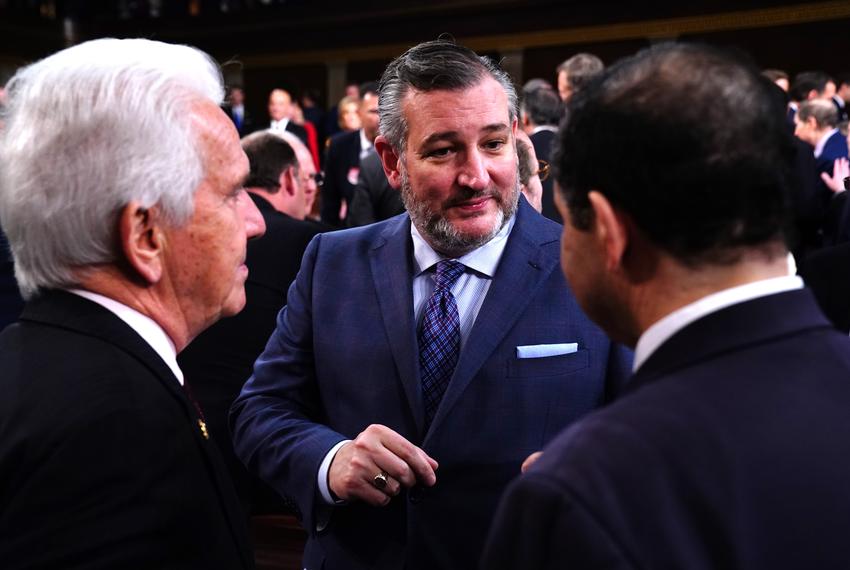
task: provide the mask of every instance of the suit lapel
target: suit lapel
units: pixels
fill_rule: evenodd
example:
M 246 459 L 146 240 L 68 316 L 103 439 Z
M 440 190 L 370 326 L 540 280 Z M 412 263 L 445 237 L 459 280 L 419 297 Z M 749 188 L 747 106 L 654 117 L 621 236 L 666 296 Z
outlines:
M 405 215 L 399 217 L 388 226 L 370 253 L 371 270 L 382 318 L 398 375 L 405 393 L 410 412 L 419 434 L 424 424 L 424 414 L 418 368 L 418 352 L 413 309 L 412 278 L 414 271 L 409 218 Z
M 556 256 L 544 256 L 540 246 L 557 238 L 542 229 L 542 218 L 521 198 L 516 221 L 510 235 L 492 283 L 461 354 L 452 378 L 430 428 L 429 433 L 434 431 L 450 411 L 486 360 L 490 357 L 533 299 L 538 288 L 551 273 L 558 261 Z

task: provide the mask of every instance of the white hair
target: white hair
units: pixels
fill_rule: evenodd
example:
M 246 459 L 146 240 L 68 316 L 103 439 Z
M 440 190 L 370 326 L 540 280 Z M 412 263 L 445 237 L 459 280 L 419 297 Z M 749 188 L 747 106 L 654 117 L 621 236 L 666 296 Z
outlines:
M 14 258 L 16 277 L 23 296 L 30 297 L 42 289 L 70 287 L 78 284 L 80 272 L 93 265 L 114 262 L 118 256 L 117 222 L 121 209 L 134 200 L 146 208 L 158 205 L 167 223 L 180 227 L 192 215 L 194 192 L 204 176 L 204 162 L 191 121 L 191 106 L 205 99 L 220 105 L 224 93 L 219 67 L 209 56 L 194 48 L 140 39 L 99 39 L 68 48 L 21 70 L 9 81 L 5 131 L 0 136 L 0 225 L 8 236 Z

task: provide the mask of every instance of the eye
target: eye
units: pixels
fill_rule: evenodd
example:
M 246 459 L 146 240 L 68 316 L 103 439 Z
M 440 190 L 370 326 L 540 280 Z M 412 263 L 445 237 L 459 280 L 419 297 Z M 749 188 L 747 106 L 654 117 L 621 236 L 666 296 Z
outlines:
M 236 202 L 239 198 L 244 190 L 244 187 L 241 186 L 234 189 L 227 195 L 226 199 L 230 202 Z
M 443 147 L 441 148 L 434 149 L 426 153 L 426 157 L 433 158 L 443 158 L 449 155 L 451 151 L 451 147 Z
M 499 151 L 504 147 L 506 143 L 506 139 L 494 139 L 485 142 L 483 146 L 488 150 L 493 151 Z

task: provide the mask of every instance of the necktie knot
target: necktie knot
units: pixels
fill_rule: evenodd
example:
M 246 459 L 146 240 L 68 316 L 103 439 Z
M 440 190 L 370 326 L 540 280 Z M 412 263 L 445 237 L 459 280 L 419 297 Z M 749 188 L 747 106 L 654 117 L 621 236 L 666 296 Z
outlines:
M 437 290 L 450 290 L 459 277 L 465 272 L 466 267 L 461 263 L 455 260 L 443 260 L 437 263 L 436 268 L 435 282 Z

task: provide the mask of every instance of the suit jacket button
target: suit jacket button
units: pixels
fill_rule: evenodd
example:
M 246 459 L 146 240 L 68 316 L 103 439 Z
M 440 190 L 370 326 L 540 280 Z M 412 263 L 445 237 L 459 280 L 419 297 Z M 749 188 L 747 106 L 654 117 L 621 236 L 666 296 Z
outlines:
M 409 490 L 408 495 L 409 501 L 413 504 L 418 504 L 422 502 L 424 498 L 425 493 L 425 489 L 417 484 Z

